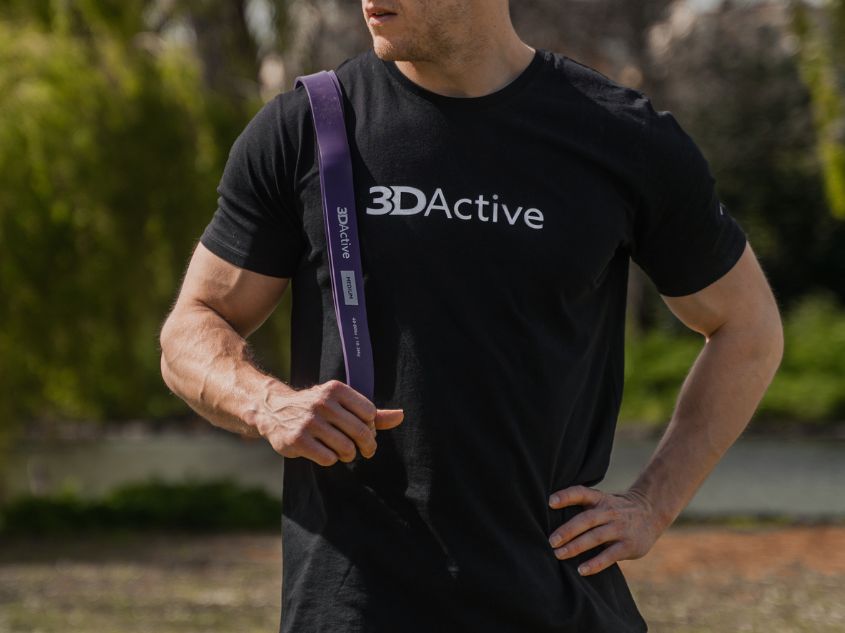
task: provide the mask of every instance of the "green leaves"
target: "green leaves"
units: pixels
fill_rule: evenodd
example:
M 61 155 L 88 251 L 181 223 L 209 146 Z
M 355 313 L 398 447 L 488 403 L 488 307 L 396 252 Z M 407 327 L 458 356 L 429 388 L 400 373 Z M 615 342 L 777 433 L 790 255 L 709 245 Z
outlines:
M 786 313 L 784 320 L 785 349 L 783 361 L 756 414 L 759 422 L 806 422 L 823 424 L 841 420 L 845 414 L 845 319 L 840 305 L 832 298 L 824 295 L 808 296 Z M 659 425 L 669 420 L 682 383 L 703 343 L 701 336 L 689 332 L 673 333 L 657 328 L 639 337 L 629 337 L 626 350 L 625 389 L 620 417 L 623 421 Z
M 810 10 L 802 3 L 795 3 L 794 16 L 794 26 L 801 43 L 801 56 L 802 76 L 812 95 L 814 119 L 817 133 L 818 150 L 827 198 L 833 214 L 840 219 L 845 219 L 845 44 L 845 0 L 828 0 L 825 6 L 823 20 L 814 20 Z
M 125 35 L 123 17 L 106 14 L 88 23 L 91 33 L 45 28 L 34 20 L 0 21 L 0 235 L 3 253 L 0 265 L 0 372 L 9 397 L 1 397 L 4 417 L 44 415 L 95 418 L 162 415 L 183 407 L 169 395 L 160 380 L 157 335 L 195 240 L 215 208 L 217 182 L 230 138 L 219 139 L 213 121 L 221 119 L 202 87 L 198 64 L 190 49 L 164 43 L 153 53 Z M 118 17 L 118 29 L 108 20 Z
M 95 532 L 149 530 L 187 530 L 195 532 L 259 531 L 277 529 L 281 518 L 281 502 L 260 488 L 246 488 L 228 480 L 201 481 L 189 480 L 179 483 L 152 480 L 122 486 L 97 499 L 84 499 L 71 492 L 42 497 L 30 495 L 19 497 L 5 504 L 0 512 L 0 533 L 7 535 L 52 536 Z

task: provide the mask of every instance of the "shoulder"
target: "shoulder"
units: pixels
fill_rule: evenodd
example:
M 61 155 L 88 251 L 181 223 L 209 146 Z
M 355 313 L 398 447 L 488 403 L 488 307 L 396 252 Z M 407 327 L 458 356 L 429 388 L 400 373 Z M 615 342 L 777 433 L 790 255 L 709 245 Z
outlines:
M 649 95 L 639 89 L 612 79 L 595 68 L 557 52 L 545 51 L 547 63 L 544 91 L 555 95 L 567 116 L 577 118 L 582 129 L 592 140 L 614 154 L 614 159 L 629 165 L 639 172 L 655 157 L 687 150 L 690 141 L 670 112 L 658 110 Z
M 295 78 L 291 77 L 290 88 L 273 96 L 259 107 L 233 144 L 230 155 L 250 165 L 250 169 L 277 174 L 283 168 L 290 182 L 296 182 L 313 166 L 315 159 L 313 143 L 313 122 L 308 94 L 303 84 L 294 85 Z M 372 61 L 366 51 L 342 61 L 335 70 L 345 91 L 355 86 Z
M 556 79 L 564 84 L 571 95 L 581 99 L 584 106 L 594 108 L 597 113 L 621 122 L 636 126 L 645 126 L 655 113 L 650 99 L 644 92 L 616 81 L 591 66 L 560 53 L 552 51 L 545 51 L 549 68 Z
M 560 75 L 574 91 L 584 99 L 608 121 L 612 121 L 615 130 L 630 134 L 630 138 L 638 143 L 640 157 L 652 164 L 650 169 L 667 170 L 689 166 L 702 167 L 703 155 L 690 135 L 681 125 L 672 111 L 658 109 L 650 96 L 641 90 L 617 82 L 592 67 L 560 54 L 554 53 L 554 61 Z
M 275 95 L 266 103 L 256 115 L 256 119 L 266 125 L 274 125 L 282 137 L 295 137 L 305 132 L 310 132 L 311 120 L 310 105 L 306 89 L 303 84 L 293 85 L 296 79 L 292 77 L 290 82 L 292 87 Z M 344 60 L 334 69 L 346 93 L 366 80 L 368 74 L 373 73 L 375 56 L 370 49 Z
M 657 109 L 651 96 L 639 89 L 621 83 L 610 78 L 595 68 L 557 52 L 547 51 L 549 64 L 558 80 L 564 82 L 569 90 L 580 99 L 585 106 L 592 109 L 594 115 L 612 122 L 637 134 L 641 142 L 649 146 L 656 145 L 658 149 L 670 149 L 674 146 L 689 146 L 691 140 L 671 111 Z

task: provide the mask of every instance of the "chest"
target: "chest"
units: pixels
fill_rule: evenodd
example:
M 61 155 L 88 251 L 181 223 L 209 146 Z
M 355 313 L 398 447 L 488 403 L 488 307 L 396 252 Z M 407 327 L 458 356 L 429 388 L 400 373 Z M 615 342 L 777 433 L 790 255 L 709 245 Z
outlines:
M 601 283 L 606 269 L 626 239 L 633 203 L 625 188 L 594 152 L 560 130 L 550 131 L 528 117 L 505 117 L 485 122 L 449 118 L 432 111 L 423 121 L 381 116 L 379 126 L 357 126 L 353 147 L 353 161 L 360 240 L 366 270 L 371 274 L 400 275 L 407 280 L 433 276 L 466 283 L 494 283 L 503 290 L 528 283 L 567 293 L 583 294 Z M 316 249 L 324 248 L 318 177 L 315 172 L 304 189 L 306 230 Z

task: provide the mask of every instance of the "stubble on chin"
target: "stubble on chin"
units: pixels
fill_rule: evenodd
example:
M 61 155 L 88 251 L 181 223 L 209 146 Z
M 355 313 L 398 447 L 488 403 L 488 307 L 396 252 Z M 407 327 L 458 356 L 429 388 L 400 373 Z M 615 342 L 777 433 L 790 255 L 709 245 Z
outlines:
M 379 35 L 372 31 L 374 50 L 377 56 L 386 61 L 429 62 L 436 62 L 448 59 L 456 53 L 459 48 L 453 39 L 455 35 L 446 31 L 443 26 L 427 20 L 424 15 L 418 22 L 415 29 L 393 37 Z
M 415 62 L 428 61 L 432 58 L 429 51 L 413 38 L 396 38 L 392 40 L 385 37 L 373 37 L 373 43 L 374 51 L 377 56 L 383 60 L 388 61 L 408 61 Z

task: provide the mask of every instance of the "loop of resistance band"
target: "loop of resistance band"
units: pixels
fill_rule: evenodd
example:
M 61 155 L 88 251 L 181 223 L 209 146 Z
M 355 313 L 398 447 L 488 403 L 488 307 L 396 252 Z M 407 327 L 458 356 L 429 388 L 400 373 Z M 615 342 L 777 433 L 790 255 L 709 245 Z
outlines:
M 351 159 L 345 124 L 341 86 L 334 71 L 321 71 L 313 74 L 297 77 L 293 86 L 304 85 L 309 98 L 315 130 L 327 247 L 334 305 L 346 368 L 346 383 L 372 401 L 374 388 L 374 373 L 372 351 L 366 313 Z

